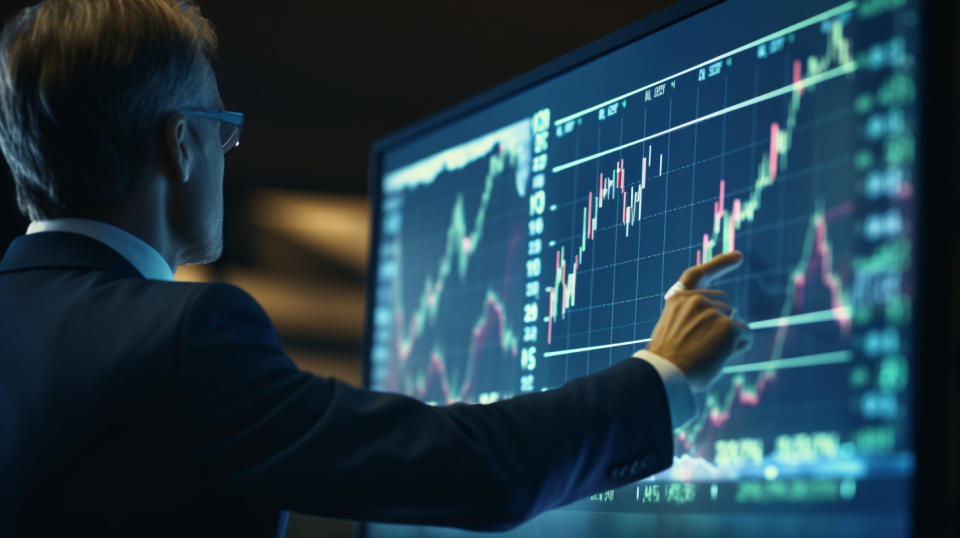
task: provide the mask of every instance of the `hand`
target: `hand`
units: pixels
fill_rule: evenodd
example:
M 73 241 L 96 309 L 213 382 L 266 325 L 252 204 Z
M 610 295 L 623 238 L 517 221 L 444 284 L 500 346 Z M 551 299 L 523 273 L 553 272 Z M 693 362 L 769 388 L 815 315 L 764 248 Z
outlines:
M 694 390 L 705 390 L 721 370 L 726 359 L 743 340 L 738 339 L 739 333 L 749 330 L 745 323 L 733 320 L 730 316 L 733 308 L 716 298 L 724 294 L 721 290 L 696 289 L 701 281 L 733 269 L 738 265 L 742 257 L 740 252 L 734 251 L 716 256 L 706 263 L 688 268 L 679 279 L 686 289 L 674 293 L 666 302 L 665 307 L 653 332 L 648 348 L 652 352 L 672 362 L 684 373 Z

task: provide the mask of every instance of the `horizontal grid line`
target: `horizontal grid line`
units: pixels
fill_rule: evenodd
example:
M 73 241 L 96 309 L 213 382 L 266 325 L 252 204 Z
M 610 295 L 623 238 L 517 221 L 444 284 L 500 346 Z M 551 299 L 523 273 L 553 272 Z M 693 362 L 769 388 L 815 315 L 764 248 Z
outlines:
M 785 326 L 793 326 L 824 322 L 832 320 L 834 315 L 834 310 L 826 310 L 822 311 L 812 312 L 752 322 L 747 325 L 752 329 L 764 329 Z M 640 343 L 649 342 L 650 338 L 620 342 L 562 350 L 546 352 L 542 355 L 546 358 L 557 356 L 567 355 L 596 350 L 633 345 Z
M 722 374 L 730 374 L 755 371 L 765 371 L 779 369 L 783 369 L 845 363 L 853 360 L 853 353 L 848 350 L 840 351 L 764 361 L 734 365 L 724 367 L 721 371 Z
M 557 173 L 579 165 L 633 146 L 671 133 L 729 113 L 750 106 L 785 95 L 794 90 L 797 85 L 796 81 L 779 88 L 704 115 L 656 133 L 586 156 L 552 168 L 551 173 Z M 821 83 L 856 71 L 857 65 L 855 60 L 820 73 L 803 79 L 798 83 L 805 87 L 811 87 Z

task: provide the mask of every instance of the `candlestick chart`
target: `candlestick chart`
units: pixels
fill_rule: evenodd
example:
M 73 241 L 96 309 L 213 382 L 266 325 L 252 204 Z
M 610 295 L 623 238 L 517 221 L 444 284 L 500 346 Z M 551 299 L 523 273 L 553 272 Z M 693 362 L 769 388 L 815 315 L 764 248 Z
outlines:
M 714 37 L 724 45 L 685 48 L 667 38 L 654 49 L 628 48 L 521 95 L 500 108 L 506 126 L 459 145 L 441 146 L 414 162 L 432 178 L 400 182 L 384 194 L 375 329 L 372 357 L 374 386 L 401 391 L 431 402 L 491 401 L 521 393 L 548 390 L 626 359 L 647 343 L 666 303 L 664 295 L 685 269 L 736 249 L 744 254 L 740 267 L 702 284 L 723 290 L 749 346 L 730 358 L 713 384 L 697 397 L 697 414 L 674 429 L 674 466 L 642 483 L 577 504 L 576 508 L 631 512 L 705 509 L 736 504 L 846 503 L 852 507 L 900 506 L 901 497 L 885 495 L 885 488 L 902 485 L 913 470 L 911 410 L 914 185 L 917 122 L 915 34 L 910 30 L 913 2 L 817 2 L 782 9 L 733 0 L 719 8 L 730 30 Z M 770 23 L 763 27 L 746 24 L 758 9 Z M 434 165 L 449 151 L 460 152 L 443 167 Z M 685 60 L 669 63 L 670 43 Z M 706 33 L 693 16 L 687 24 Z
M 826 18 L 744 54 L 725 58 L 652 87 L 641 102 L 618 99 L 592 113 L 559 119 L 552 153 L 567 154 L 552 170 L 570 186 L 556 206 L 555 226 L 568 231 L 550 244 L 552 276 L 545 301 L 548 352 L 545 374 L 552 384 L 608 366 L 646 342 L 663 305 L 663 294 L 687 265 L 704 263 L 720 252 L 743 250 L 747 261 L 738 271 L 713 283 L 728 290 L 738 318 L 749 323 L 753 340 L 751 350 L 734 359 L 700 402 L 700 414 L 676 431 L 677 462 L 662 478 L 680 480 L 742 479 L 808 473 L 813 465 L 833 465 L 839 477 L 861 474 L 865 464 L 855 445 L 859 429 L 873 422 L 877 406 L 897 406 L 864 384 L 852 392 L 849 379 L 877 366 L 856 360 L 859 339 L 853 323 L 860 293 L 850 293 L 853 282 L 868 277 L 853 270 L 858 250 L 871 241 L 868 220 L 890 220 L 873 199 L 865 199 L 852 177 L 863 176 L 867 165 L 849 142 L 841 143 L 825 130 L 836 129 L 836 136 L 859 136 L 849 126 L 854 83 L 862 67 L 854 52 L 849 14 Z M 790 457 L 785 435 L 829 431 L 834 448 L 798 462 Z M 827 395 L 844 395 L 831 405 L 846 408 L 859 399 L 860 412 L 813 418 L 790 411 Z M 867 320 L 871 300 L 860 305 L 864 335 L 876 334 Z M 900 379 L 906 376 L 902 357 L 890 363 Z M 895 166 L 903 164 L 902 157 L 888 153 Z

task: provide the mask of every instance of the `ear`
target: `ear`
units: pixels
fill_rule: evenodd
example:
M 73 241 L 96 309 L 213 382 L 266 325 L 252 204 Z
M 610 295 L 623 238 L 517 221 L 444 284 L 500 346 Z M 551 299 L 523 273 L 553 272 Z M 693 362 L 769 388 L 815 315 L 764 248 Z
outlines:
M 189 174 L 192 151 L 188 141 L 189 133 L 186 118 L 179 114 L 173 114 L 168 119 L 164 128 L 163 144 L 169 173 L 173 180 L 184 183 L 190 180 Z

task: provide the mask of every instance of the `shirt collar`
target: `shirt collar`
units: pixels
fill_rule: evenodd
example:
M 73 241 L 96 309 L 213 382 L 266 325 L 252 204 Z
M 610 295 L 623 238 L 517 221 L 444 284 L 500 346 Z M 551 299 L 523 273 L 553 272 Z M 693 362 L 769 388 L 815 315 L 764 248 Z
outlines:
M 28 227 L 26 234 L 46 232 L 63 232 L 74 233 L 85 236 L 103 243 L 121 255 L 147 279 L 173 281 L 174 277 L 173 271 L 158 251 L 147 243 L 130 233 L 118 227 L 100 221 L 78 218 L 60 218 L 56 219 L 32 222 Z

